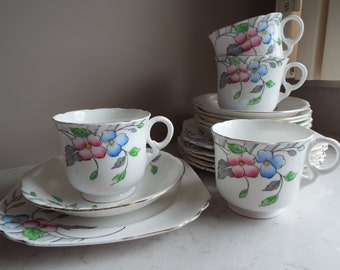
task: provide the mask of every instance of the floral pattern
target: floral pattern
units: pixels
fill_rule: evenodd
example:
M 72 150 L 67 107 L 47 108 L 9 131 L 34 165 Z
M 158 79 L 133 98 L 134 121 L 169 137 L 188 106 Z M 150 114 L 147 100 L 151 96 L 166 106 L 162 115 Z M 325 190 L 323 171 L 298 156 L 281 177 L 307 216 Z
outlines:
M 20 239 L 25 242 L 28 241 L 50 241 L 54 243 L 60 242 L 80 243 L 85 241 L 84 234 L 92 238 L 107 237 L 107 232 L 94 236 L 92 236 L 90 231 L 96 228 L 96 226 L 80 225 L 71 223 L 74 219 L 67 221 L 68 215 L 40 208 L 34 207 L 27 202 L 20 191 L 20 187 L 13 189 L 2 202 L 0 212 L 0 231 L 5 231 L 12 235 L 16 235 L 15 239 Z M 125 229 L 125 226 L 121 226 L 113 229 L 109 234 L 115 234 Z M 83 236 L 78 237 L 76 232 L 73 234 L 69 232 L 75 230 L 82 230 Z M 88 235 L 85 231 L 89 231 Z
M 128 158 L 132 158 L 139 155 L 140 148 L 132 146 L 130 149 L 125 149 L 125 147 L 129 141 L 129 134 L 135 133 L 140 129 L 144 128 L 144 122 L 135 122 L 124 125 L 113 125 L 102 131 L 98 131 L 100 126 L 95 127 L 91 129 L 87 128 L 69 127 L 65 129 L 58 128 L 71 142 L 65 147 L 66 166 L 72 166 L 77 162 L 94 161 L 96 168 L 89 176 L 89 180 L 93 181 L 98 177 L 99 169 L 98 160 L 106 157 L 107 156 L 114 158 L 112 162 L 113 165 L 111 169 L 121 169 L 112 179 L 112 185 L 113 185 L 121 181 L 126 177 L 127 171 Z
M 262 56 L 257 57 L 254 59 L 249 61 L 249 57 L 225 56 L 227 57 L 221 57 L 217 59 L 217 63 L 219 63 L 225 66 L 225 71 L 220 72 L 219 79 L 219 88 L 222 89 L 229 84 L 234 84 L 237 91 L 236 92 L 233 97 L 234 101 L 240 98 L 242 94 L 243 89 L 245 89 L 244 84 L 247 83 L 247 89 L 251 89 L 249 93 L 251 98 L 249 100 L 247 105 L 254 105 L 260 103 L 263 95 L 266 89 L 270 89 L 278 83 L 270 79 L 266 81 L 264 77 L 268 74 L 268 68 L 274 69 L 283 65 L 282 58 L 272 57 L 274 58 L 269 58 Z
M 257 55 L 256 48 L 262 44 L 269 45 L 266 53 L 261 54 L 266 55 L 273 53 L 275 49 L 275 44 L 282 45 L 282 40 L 279 35 L 276 31 L 276 26 L 280 24 L 281 18 L 279 14 L 270 14 L 267 16 L 256 17 L 247 21 L 236 24 L 223 30 L 218 31 L 215 37 L 216 41 L 220 38 L 225 36 L 234 39 L 235 42 L 229 45 L 226 49 L 225 54 L 228 55 L 239 55 L 254 49 L 254 53 L 247 53 Z
M 220 142 L 214 142 L 224 153 L 226 158 L 218 160 L 217 169 L 217 179 L 225 181 L 225 180 L 232 181 L 233 178 L 245 180 L 246 188 L 242 189 L 239 194 L 239 198 L 245 198 L 248 194 L 250 187 L 250 181 L 258 181 L 257 177 L 260 175 L 264 178 L 269 180 L 268 182 L 263 190 L 264 193 L 269 191 L 277 193 L 263 199 L 259 204 L 261 206 L 267 206 L 276 203 L 279 198 L 280 192 L 285 182 L 289 183 L 294 180 L 297 175 L 297 172 L 291 171 L 283 175 L 280 170 L 286 165 L 286 160 L 287 156 L 295 156 L 297 153 L 305 150 L 305 145 L 302 143 L 293 143 L 269 145 L 264 148 L 260 145 L 256 143 L 246 143 L 242 144 L 236 143 L 227 140 L 223 140 Z

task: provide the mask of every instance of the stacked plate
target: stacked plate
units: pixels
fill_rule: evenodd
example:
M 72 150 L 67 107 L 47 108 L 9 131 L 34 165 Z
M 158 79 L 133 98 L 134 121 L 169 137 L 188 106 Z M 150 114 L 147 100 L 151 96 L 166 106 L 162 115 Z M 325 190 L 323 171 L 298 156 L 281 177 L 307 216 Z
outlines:
M 21 184 L 14 188 L 0 203 L 0 230 L 10 239 L 37 246 L 67 246 L 101 244 L 130 240 L 154 235 L 174 230 L 196 219 L 209 203 L 210 193 L 189 165 L 185 162 L 161 150 L 160 156 L 152 162 L 152 168 L 157 167 L 157 172 L 147 169 L 142 179 L 138 184 L 134 193 L 128 198 L 110 203 L 92 203 L 82 198 L 79 192 L 70 185 L 67 179 L 62 157 L 56 157 L 34 168 L 23 176 Z
M 213 124 L 233 119 L 273 119 L 291 123 L 295 123 L 308 128 L 312 128 L 312 110 L 308 101 L 295 97 L 288 97 L 280 102 L 277 107 L 273 112 L 256 112 L 240 111 L 224 109 L 220 109 L 217 102 L 217 93 L 210 93 L 193 98 L 194 113 L 194 117 L 186 120 L 183 123 L 181 135 L 178 138 L 178 144 L 181 155 L 192 165 L 203 170 L 214 172 L 214 148 L 210 129 Z M 328 145 L 320 145 L 312 149 L 311 161 L 317 165 L 321 165 L 325 158 Z M 316 136 L 322 136 L 316 133 Z

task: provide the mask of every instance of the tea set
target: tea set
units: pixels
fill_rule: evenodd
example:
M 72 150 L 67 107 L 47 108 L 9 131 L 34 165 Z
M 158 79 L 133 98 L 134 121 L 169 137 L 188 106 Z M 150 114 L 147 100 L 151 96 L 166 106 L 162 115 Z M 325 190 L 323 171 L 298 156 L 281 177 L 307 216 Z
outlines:
M 181 159 L 163 150 L 173 138 L 174 128 L 171 120 L 163 116 L 151 116 L 150 112 L 139 109 L 115 108 L 105 108 L 78 110 L 57 114 L 53 118 L 60 141 L 62 155 L 51 159 L 33 168 L 22 177 L 21 182 L 0 201 L 0 229 L 9 239 L 36 246 L 72 246 L 111 243 L 151 236 L 177 229 L 194 220 L 208 207 L 212 195 L 192 167 L 215 173 L 217 191 L 226 201 L 229 208 L 236 213 L 249 218 L 262 219 L 276 217 L 291 204 L 302 186 L 314 182 L 319 175 L 331 172 L 340 164 L 340 146 L 337 141 L 312 131 L 312 110 L 308 101 L 288 95 L 301 86 L 307 78 L 307 70 L 301 62 L 289 63 L 289 56 L 295 44 L 301 39 L 304 28 L 303 20 L 294 14 L 283 18 L 281 13 L 271 13 L 266 15 L 254 17 L 217 30 L 208 36 L 215 48 L 217 71 L 217 91 L 193 98 L 194 117 L 184 120 L 181 134 L 176 140 Z M 153 126 L 158 123 L 165 124 L 167 132 L 164 139 L 159 142 L 152 139 L 150 134 Z M 290 39 L 285 36 L 283 29 L 288 21 L 297 22 L 300 30 L 296 38 Z M 298 83 L 293 85 L 286 81 L 287 74 L 292 67 L 300 69 L 302 75 Z M 335 150 L 335 157 L 331 164 L 323 165 L 329 145 Z M 280 92 L 282 85 L 286 92 Z

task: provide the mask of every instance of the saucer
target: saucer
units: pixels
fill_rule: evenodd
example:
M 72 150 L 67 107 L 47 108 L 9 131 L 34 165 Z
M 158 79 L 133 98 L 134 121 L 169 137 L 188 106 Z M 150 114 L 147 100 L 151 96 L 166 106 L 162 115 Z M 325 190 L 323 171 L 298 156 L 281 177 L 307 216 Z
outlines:
M 191 167 L 184 161 L 185 172 L 180 182 L 175 188 L 168 192 L 152 203 L 144 207 L 133 212 L 123 214 L 118 216 L 91 218 L 70 216 L 51 210 L 43 209 L 29 203 L 22 194 L 19 184 L 5 196 L 0 203 L 0 232 L 3 232 L 6 237 L 12 240 L 29 245 L 45 247 L 78 246 L 101 244 L 119 242 L 148 237 L 169 232 L 182 227 L 198 218 L 202 212 L 208 207 L 211 194 Z
M 159 157 L 152 161 L 145 171 L 143 178 L 136 186 L 135 192 L 127 198 L 118 201 L 107 203 L 95 203 L 85 200 L 78 191 L 73 188 L 67 179 L 65 168 L 61 156 L 54 158 L 41 165 L 34 168 L 23 176 L 21 189 L 24 197 L 36 206 L 46 209 L 56 211 L 70 215 L 85 217 L 101 217 L 122 214 L 130 212 L 146 206 L 154 201 L 170 190 L 180 182 L 183 176 L 185 169 L 182 161 L 168 153 L 161 151 Z
M 278 103 L 277 108 L 272 112 L 258 112 L 242 111 L 234 110 L 222 109 L 218 106 L 217 95 L 216 93 L 208 93 L 195 97 L 192 102 L 194 106 L 202 110 L 215 115 L 224 117 L 226 116 L 236 118 L 254 119 L 271 118 L 282 118 L 295 116 L 310 107 L 309 102 L 303 99 L 289 96 Z

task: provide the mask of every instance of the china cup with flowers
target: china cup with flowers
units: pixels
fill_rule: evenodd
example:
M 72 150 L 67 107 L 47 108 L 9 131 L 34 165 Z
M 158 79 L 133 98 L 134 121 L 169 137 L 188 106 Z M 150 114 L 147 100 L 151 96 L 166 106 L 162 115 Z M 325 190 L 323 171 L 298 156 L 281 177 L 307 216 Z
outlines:
M 260 119 L 238 119 L 218 123 L 212 126 L 212 132 L 214 140 L 216 183 L 218 191 L 226 200 L 230 208 L 237 213 L 251 218 L 268 218 L 277 216 L 292 203 L 294 198 L 298 195 L 298 190 L 303 184 L 312 183 L 319 175 L 329 173 L 339 166 L 340 146 L 336 140 L 325 137 L 315 137 L 313 131 L 304 127 L 291 123 L 285 123 L 280 121 Z M 320 144 L 329 144 L 335 151 L 334 161 L 327 165 L 318 167 L 310 161 L 311 149 Z M 310 175 L 304 175 L 304 169 L 310 170 Z
M 304 24 L 302 19 L 296 15 L 289 15 L 282 19 L 282 13 L 278 12 L 276 12 L 254 17 L 226 26 L 215 31 L 208 36 L 214 47 L 216 56 L 231 55 L 264 55 L 282 57 L 288 57 L 291 53 L 295 45 L 302 37 L 304 30 Z M 298 34 L 294 37 L 290 38 L 285 35 L 284 29 L 287 23 L 291 23 L 293 22 L 297 24 Z M 283 44 L 285 44 L 286 49 L 283 49 Z
M 145 169 L 158 154 L 171 140 L 173 133 L 173 125 L 167 117 L 157 116 L 150 119 L 150 113 L 144 110 L 116 108 L 105 108 L 103 109 L 83 110 L 68 112 L 54 116 L 53 119 L 56 124 L 62 148 L 68 179 L 72 186 L 79 191 L 85 199 L 95 202 L 107 202 L 121 200 L 132 194 L 138 181 L 142 179 Z M 153 125 L 158 122 L 166 124 L 167 130 L 166 138 L 158 143 L 150 138 L 150 131 Z M 152 149 L 146 148 L 147 143 Z

